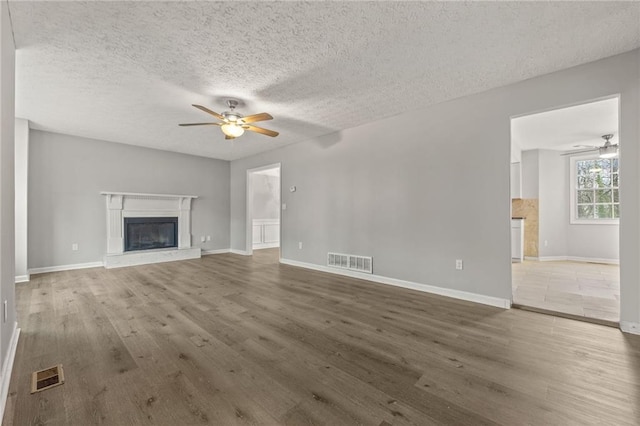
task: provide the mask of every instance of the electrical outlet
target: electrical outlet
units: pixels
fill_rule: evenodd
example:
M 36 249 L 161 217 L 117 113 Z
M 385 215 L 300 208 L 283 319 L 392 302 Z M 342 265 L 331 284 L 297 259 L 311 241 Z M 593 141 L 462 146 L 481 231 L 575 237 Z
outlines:
M 209 234 L 206 238 L 206 241 L 211 241 L 211 237 Z
M 72 251 L 78 251 L 78 245 L 77 243 L 73 243 L 72 246 Z
M 544 240 L 544 246 L 547 247 L 548 245 L 548 240 Z
M 455 264 L 456 270 L 463 270 L 463 260 L 459 259 L 457 259 Z
M 287 208 L 287 207 L 286 203 L 283 203 L 282 206 L 282 210 L 286 210 Z
M 301 242 L 300 241 L 298 245 L 300 250 L 303 248 L 303 243 Z
M 205 236 L 201 236 L 200 240 L 201 242 L 205 242 Z

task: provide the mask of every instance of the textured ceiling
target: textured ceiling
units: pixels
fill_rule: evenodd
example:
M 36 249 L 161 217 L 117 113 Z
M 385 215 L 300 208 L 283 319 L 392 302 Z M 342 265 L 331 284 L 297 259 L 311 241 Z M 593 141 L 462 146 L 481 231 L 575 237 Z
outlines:
M 612 143 L 618 143 L 618 97 L 610 99 L 534 114 L 513 119 L 511 124 L 513 146 L 519 146 L 522 150 L 541 149 L 547 149 L 564 151 L 577 149 L 575 145 L 603 146 L 604 142 L 601 136 L 607 134 L 613 134 Z
M 640 4 L 631 2 L 426 2 L 29 2 L 9 0 L 17 51 L 17 115 L 30 120 L 33 128 L 222 159 L 235 159 L 458 97 L 628 51 L 640 46 Z M 262 126 L 281 132 L 277 139 L 251 133 L 233 141 L 225 141 L 219 129 L 212 126 L 180 128 L 177 123 L 207 121 L 207 115 L 189 105 L 196 102 L 221 113 L 228 96 L 245 101 L 239 112 L 250 114 L 267 111 L 276 118 Z

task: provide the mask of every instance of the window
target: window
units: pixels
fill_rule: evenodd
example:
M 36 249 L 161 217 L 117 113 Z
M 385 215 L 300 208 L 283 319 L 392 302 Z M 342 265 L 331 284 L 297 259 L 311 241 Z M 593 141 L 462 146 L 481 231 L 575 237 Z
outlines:
M 582 223 L 589 224 L 604 224 L 608 223 L 617 224 L 619 217 L 619 158 L 572 157 L 570 162 L 571 166 L 571 223 L 578 224 Z

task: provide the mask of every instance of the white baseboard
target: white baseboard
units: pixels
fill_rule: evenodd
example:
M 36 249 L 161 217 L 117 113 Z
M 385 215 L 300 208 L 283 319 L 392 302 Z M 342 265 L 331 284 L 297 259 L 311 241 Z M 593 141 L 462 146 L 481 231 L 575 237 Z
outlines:
M 524 260 L 533 261 L 539 261 L 539 258 L 537 257 L 528 256 L 524 256 Z
M 279 242 L 274 242 L 276 243 L 265 243 L 257 244 L 253 245 L 253 250 L 265 249 L 270 248 L 276 248 L 280 246 Z
M 568 260 L 567 257 L 568 256 L 541 256 L 543 257 L 538 257 L 536 260 L 543 262 L 548 261 L 564 261 Z
M 242 250 L 232 249 L 230 249 L 230 253 L 235 254 L 247 256 L 251 254 L 250 253 L 246 251 Z
M 226 249 L 220 249 L 204 250 L 202 251 L 202 255 L 207 255 L 220 254 L 229 253 L 232 251 L 228 248 Z
M 473 302 L 492 306 L 507 309 L 511 308 L 511 300 L 451 289 L 413 282 L 371 274 L 366 274 L 353 271 L 339 269 L 303 262 L 287 259 L 280 259 L 280 263 L 319 271 L 361 279 L 420 291 Z
M 29 282 L 30 280 L 30 275 L 29 273 L 25 275 L 15 276 L 15 282 L 16 284 L 19 283 Z
M 104 266 L 104 262 L 88 262 L 90 263 L 74 264 L 45 267 L 33 268 L 29 269 L 29 274 L 36 274 L 62 271 L 80 269 L 84 269 Z
M 6 405 L 13 366 L 15 358 L 18 341 L 20 333 L 20 328 L 17 327 L 17 322 L 15 322 L 13 331 L 6 355 L 3 362 L 0 380 L 0 422 L 3 418 L 4 412 Z
M 595 258 L 582 257 L 568 256 L 543 256 L 545 257 L 540 257 L 536 260 L 543 261 L 569 261 L 589 263 L 615 264 L 619 264 L 620 263 L 619 259 Z
M 635 322 L 621 321 L 620 322 L 620 328 L 623 332 L 633 334 L 640 335 L 640 323 Z
M 568 256 L 567 259 L 569 261 L 593 263 L 614 264 L 619 265 L 620 262 L 619 259 L 596 258 L 591 258 L 579 257 Z

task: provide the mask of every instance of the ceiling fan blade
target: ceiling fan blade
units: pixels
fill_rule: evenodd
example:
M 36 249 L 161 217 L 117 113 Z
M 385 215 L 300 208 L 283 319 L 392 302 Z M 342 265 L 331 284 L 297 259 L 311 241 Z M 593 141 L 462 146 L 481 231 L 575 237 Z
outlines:
M 242 126 L 244 129 L 262 134 L 273 137 L 275 137 L 279 135 L 279 133 L 274 131 L 262 128 L 255 126 L 247 125 Z
M 225 139 L 228 140 L 234 139 L 236 138 L 231 136 L 225 135 Z
M 224 123 L 182 123 L 178 125 L 181 126 L 190 126 L 209 125 L 214 125 L 219 126 L 223 124 Z
M 205 107 L 200 105 L 193 104 L 191 105 L 221 120 L 224 120 L 224 116 Z
M 242 117 L 242 122 L 247 123 L 251 123 L 260 121 L 264 121 L 273 119 L 273 118 L 270 114 L 266 113 L 258 113 L 260 114 L 256 114 L 248 116 Z
M 579 154 L 583 153 L 594 152 L 599 150 L 599 148 L 595 148 L 593 149 L 583 150 L 566 152 L 560 155 L 564 156 Z

